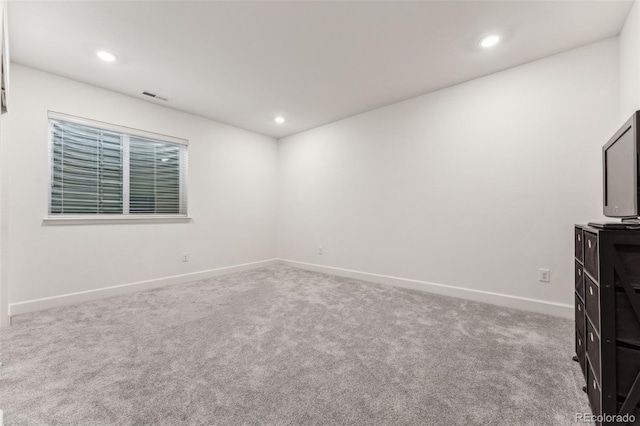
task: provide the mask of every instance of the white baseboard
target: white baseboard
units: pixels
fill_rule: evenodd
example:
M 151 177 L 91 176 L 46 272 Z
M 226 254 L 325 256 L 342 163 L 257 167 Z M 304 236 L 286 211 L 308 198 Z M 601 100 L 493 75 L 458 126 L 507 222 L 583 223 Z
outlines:
M 119 285 L 98 289 L 66 294 L 21 302 L 9 304 L 9 315 L 12 316 L 37 311 L 88 301 L 121 295 L 149 289 L 204 279 L 226 274 L 275 265 L 280 262 L 276 259 L 270 259 L 261 261 L 242 264 L 202 271 L 143 281 Z
M 566 318 L 574 318 L 574 306 L 570 305 L 498 293 L 460 287 L 417 280 L 358 271 L 284 259 L 278 259 L 281 264 L 308 270 L 367 281 L 443 295 L 486 303 Z
M 138 291 L 204 279 L 231 273 L 281 264 L 308 270 L 383 284 L 433 293 L 502 306 L 567 318 L 574 318 L 574 309 L 573 305 L 564 304 L 485 291 L 404 278 L 371 273 L 284 259 L 269 259 L 260 261 L 156 279 L 125 284 L 98 289 L 79 292 L 9 304 L 9 315 L 11 316 L 109 297 L 132 293 Z

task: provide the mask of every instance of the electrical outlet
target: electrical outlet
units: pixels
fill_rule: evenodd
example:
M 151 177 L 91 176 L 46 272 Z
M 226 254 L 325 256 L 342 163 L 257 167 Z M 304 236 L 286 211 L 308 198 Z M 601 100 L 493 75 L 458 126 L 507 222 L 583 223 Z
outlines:
M 189 260 L 189 254 L 185 252 L 184 254 L 183 252 L 182 258 L 182 262 L 188 262 Z
M 539 281 L 542 282 L 550 282 L 550 270 L 548 269 L 539 269 Z
M 318 249 L 318 255 L 323 255 L 324 251 L 323 247 L 321 246 L 319 246 Z

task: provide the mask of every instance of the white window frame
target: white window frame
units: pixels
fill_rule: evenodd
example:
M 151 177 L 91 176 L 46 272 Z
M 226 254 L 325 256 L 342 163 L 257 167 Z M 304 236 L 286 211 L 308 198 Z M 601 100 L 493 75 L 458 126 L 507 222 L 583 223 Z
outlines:
M 171 136 L 151 132 L 65 114 L 48 110 L 48 200 L 46 216 L 42 223 L 47 225 L 70 224 L 145 222 L 153 223 L 162 222 L 183 222 L 191 219 L 188 213 L 187 203 L 188 147 L 188 140 Z M 53 164 L 53 126 L 50 120 L 58 120 L 87 126 L 103 130 L 119 133 L 123 136 L 123 214 L 51 214 L 52 200 Z M 184 146 L 186 148 L 180 150 L 180 161 L 179 182 L 180 191 L 179 210 L 183 213 L 169 214 L 129 214 L 129 150 L 130 136 L 146 138 Z

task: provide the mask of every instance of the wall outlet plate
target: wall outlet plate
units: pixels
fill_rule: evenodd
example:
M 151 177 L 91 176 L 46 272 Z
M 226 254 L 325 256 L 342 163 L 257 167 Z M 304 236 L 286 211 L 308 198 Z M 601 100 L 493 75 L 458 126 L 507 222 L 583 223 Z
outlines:
M 540 282 L 550 282 L 550 270 L 548 269 L 539 269 L 539 278 L 538 278 Z

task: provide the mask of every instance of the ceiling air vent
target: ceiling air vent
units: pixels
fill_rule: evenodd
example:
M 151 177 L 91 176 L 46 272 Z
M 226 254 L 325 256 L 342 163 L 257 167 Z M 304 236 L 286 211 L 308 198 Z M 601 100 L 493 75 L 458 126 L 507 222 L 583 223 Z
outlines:
M 164 97 L 158 95 L 147 91 L 143 91 L 142 94 L 156 99 L 164 101 L 168 101 L 168 99 Z

